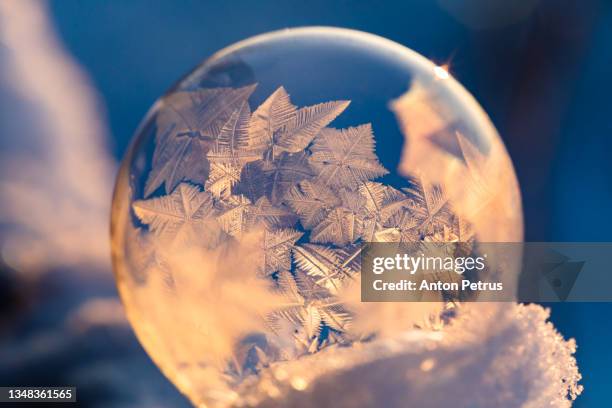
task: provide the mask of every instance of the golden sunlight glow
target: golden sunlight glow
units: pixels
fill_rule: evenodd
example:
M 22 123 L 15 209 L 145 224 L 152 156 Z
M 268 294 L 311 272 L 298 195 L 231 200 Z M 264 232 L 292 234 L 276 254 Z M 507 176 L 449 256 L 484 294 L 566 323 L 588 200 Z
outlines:
M 436 66 L 433 68 L 435 76 L 439 79 L 448 79 L 450 76 L 448 69 L 449 68 L 448 64 L 444 64 L 442 65 Z
M 306 389 L 308 385 L 308 382 L 304 379 L 300 377 L 296 377 L 291 380 L 291 386 L 295 389 L 299 391 L 302 391 Z

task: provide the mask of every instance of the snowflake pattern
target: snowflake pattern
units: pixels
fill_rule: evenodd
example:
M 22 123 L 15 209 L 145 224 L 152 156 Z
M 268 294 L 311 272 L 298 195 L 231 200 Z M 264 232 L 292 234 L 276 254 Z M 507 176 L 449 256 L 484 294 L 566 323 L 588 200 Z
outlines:
M 336 296 L 345 285 L 359 277 L 361 242 L 467 241 L 473 238 L 469 226 L 453 214 L 442 190 L 419 176 L 410 179 L 405 188 L 397 189 L 375 180 L 388 174 L 376 155 L 374 133 L 371 123 L 339 130 L 327 126 L 349 106 L 349 101 L 333 101 L 300 108 L 294 105 L 284 87 L 280 87 L 252 112 L 248 101 L 256 85 L 239 88 L 219 88 L 180 92 L 168 96 L 156 120 L 156 145 L 143 199 L 132 203 L 133 212 L 140 223 L 139 236 L 147 233 L 173 240 L 201 242 L 203 238 L 213 247 L 221 239 L 237 240 L 251 232 L 257 232 L 262 255 L 256 262 L 260 277 L 274 283 L 287 304 L 267 317 L 271 332 L 277 334 L 277 340 L 286 335 L 295 341 L 290 345 L 270 340 L 278 348 L 272 355 L 282 358 L 315 352 L 330 345 L 344 341 L 352 317 Z M 273 359 L 268 349 L 245 342 L 243 352 L 235 354 L 229 371 L 242 376 L 247 358 L 257 362 L 254 369 Z M 146 264 L 155 258 L 147 252 Z

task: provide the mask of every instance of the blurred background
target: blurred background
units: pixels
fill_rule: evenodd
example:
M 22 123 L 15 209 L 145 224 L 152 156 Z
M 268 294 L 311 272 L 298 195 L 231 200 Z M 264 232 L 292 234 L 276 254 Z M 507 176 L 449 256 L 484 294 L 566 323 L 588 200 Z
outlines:
M 255 34 L 294 26 L 323 25 L 346 27 L 379 34 L 409 47 L 440 64 L 449 64 L 450 72 L 474 95 L 494 121 L 514 161 L 522 191 L 527 241 L 611 241 L 612 159 L 612 2 L 601 0 L 433 0 L 391 1 L 328 0 L 294 1 L 160 1 L 0 0 L 0 385 L 77 385 L 80 407 L 174 407 L 189 406 L 146 356 L 124 319 L 109 264 L 108 223 L 112 185 L 117 166 L 137 126 L 153 102 L 177 80 L 218 49 Z M 610 303 L 552 304 L 552 320 L 563 336 L 577 339 L 577 357 L 585 388 L 575 407 L 606 407 L 609 402 L 612 332 Z

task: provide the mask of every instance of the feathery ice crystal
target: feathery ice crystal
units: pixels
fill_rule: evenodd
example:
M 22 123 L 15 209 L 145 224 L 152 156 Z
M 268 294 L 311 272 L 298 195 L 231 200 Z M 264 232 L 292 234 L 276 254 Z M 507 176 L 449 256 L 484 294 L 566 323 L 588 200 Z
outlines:
M 545 394 L 554 406 L 566 406 L 580 391 L 572 344 L 560 338 L 537 306 L 485 305 L 460 306 L 441 302 L 410 304 L 362 304 L 358 297 L 361 243 L 368 242 L 464 242 L 520 239 L 522 223 L 514 173 L 502 144 L 491 125 L 473 118 L 480 113 L 467 102 L 465 112 L 448 102 L 466 92 L 415 74 L 409 91 L 390 105 L 409 143 L 399 142 L 394 152 L 404 151 L 398 167 L 377 150 L 379 114 L 372 120 L 355 121 L 355 112 L 367 112 L 360 92 L 328 100 L 312 87 L 295 86 L 319 96 L 311 104 L 297 105 L 286 87 L 264 75 L 265 80 L 233 84 L 235 58 L 230 54 L 192 74 L 174 91 L 162 98 L 144 123 L 119 176 L 113 208 L 113 250 L 119 288 L 131 322 L 146 350 L 169 378 L 198 406 L 315 406 L 318 400 L 336 406 L 400 405 L 408 400 L 420 406 L 438 406 L 425 395 L 451 395 L 458 406 L 485 406 L 496 397 L 500 406 L 517 406 L 519 397 L 536 407 Z M 495 386 L 475 371 L 478 367 L 504 384 L 502 395 L 494 395 Z M 374 41 L 340 29 L 335 41 Z M 289 61 L 268 56 L 254 60 L 252 71 L 271 69 L 263 61 Z M 308 29 L 291 37 L 291 41 L 311 41 Z M 339 395 L 329 381 L 339 388 L 357 387 L 361 391 Z M 257 44 L 246 46 L 240 57 L 248 61 L 250 48 L 258 52 Z M 384 379 L 395 392 L 381 394 Z M 518 396 L 511 387 L 522 387 Z M 278 53 L 292 53 L 281 46 Z

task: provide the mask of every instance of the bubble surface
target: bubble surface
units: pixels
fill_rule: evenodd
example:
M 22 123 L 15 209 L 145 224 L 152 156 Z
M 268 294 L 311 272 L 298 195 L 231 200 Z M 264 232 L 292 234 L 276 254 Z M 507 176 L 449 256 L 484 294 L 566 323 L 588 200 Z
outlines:
M 499 136 L 480 107 L 446 70 L 399 44 L 368 34 L 344 29 L 303 28 L 262 35 L 226 48 L 205 61 L 156 102 L 142 123 L 122 164 L 113 200 L 112 239 L 114 266 L 120 294 L 139 340 L 167 377 L 198 406 L 241 406 L 281 400 L 288 390 L 304 392 L 314 379 L 298 369 L 317 363 L 320 374 L 369 361 L 361 348 L 376 349 L 375 343 L 414 331 L 410 341 L 422 347 L 437 338 L 427 326 L 414 327 L 424 317 L 438 321 L 445 307 L 443 302 L 408 304 L 362 304 L 359 299 L 360 250 L 363 242 L 435 242 L 516 241 L 522 239 L 522 216 L 518 188 L 512 165 Z

